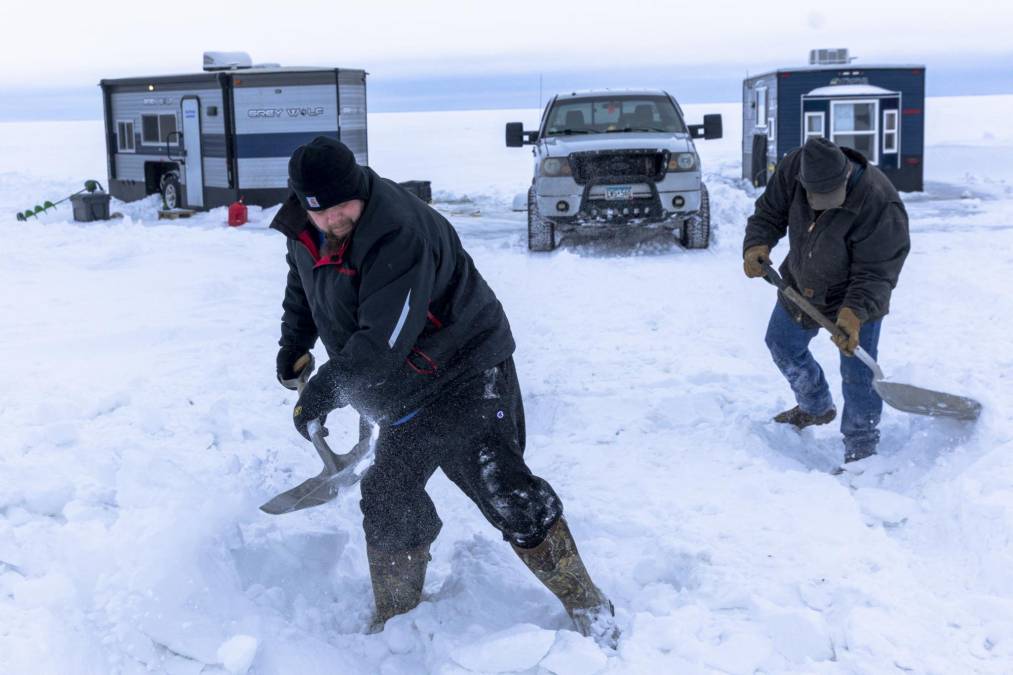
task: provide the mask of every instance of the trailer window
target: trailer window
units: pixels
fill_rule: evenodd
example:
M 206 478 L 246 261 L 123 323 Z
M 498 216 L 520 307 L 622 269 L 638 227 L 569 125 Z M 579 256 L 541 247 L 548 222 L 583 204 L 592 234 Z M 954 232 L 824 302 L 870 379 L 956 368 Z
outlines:
M 805 112 L 805 118 L 804 141 L 811 137 L 820 137 L 824 136 L 824 114 L 821 112 Z
M 767 111 L 767 88 L 759 88 L 755 90 L 755 100 L 754 102 L 756 114 L 756 127 L 766 127 L 768 118 Z
M 878 101 L 836 101 L 831 101 L 831 140 L 838 145 L 851 148 L 860 152 L 873 164 L 878 164 Z
M 146 144 L 159 144 L 158 115 L 142 115 L 142 141 Z
M 135 152 L 134 121 L 119 121 L 117 124 L 117 146 L 119 152 Z
M 159 116 L 159 128 L 160 138 L 163 143 L 167 141 L 172 145 L 178 145 L 179 141 L 179 135 L 174 133 L 177 131 L 176 117 L 175 114 L 163 114 Z
M 886 110 L 883 114 L 883 152 L 894 154 L 898 151 L 898 110 Z
M 148 114 L 142 115 L 142 142 L 151 145 L 159 145 L 167 142 L 171 145 L 179 145 L 179 136 L 173 133 L 177 131 L 177 121 L 174 113 L 164 113 L 160 114 Z

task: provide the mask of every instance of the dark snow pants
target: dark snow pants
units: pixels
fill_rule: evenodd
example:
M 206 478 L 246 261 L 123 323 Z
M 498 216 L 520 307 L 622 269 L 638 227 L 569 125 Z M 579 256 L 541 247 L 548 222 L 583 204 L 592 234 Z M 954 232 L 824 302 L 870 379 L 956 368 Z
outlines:
M 781 302 L 777 302 L 771 316 L 765 340 L 775 364 L 789 382 L 799 406 L 804 412 L 819 415 L 833 407 L 833 399 L 823 371 L 810 352 L 808 345 L 819 332 L 817 328 L 808 329 L 798 324 L 785 309 Z M 884 403 L 872 386 L 873 372 L 856 357 L 849 357 L 841 353 L 840 360 L 844 408 L 840 423 L 846 449 L 860 454 L 876 448 L 880 436 L 878 427 Z M 860 344 L 872 357 L 876 359 L 882 319 L 862 324 L 859 339 Z
M 510 542 L 526 548 L 539 544 L 562 514 L 562 504 L 548 482 L 532 474 L 523 459 L 525 439 L 524 415 L 521 395 L 512 358 L 478 376 L 455 385 L 402 424 L 382 428 L 377 443 L 374 463 L 361 480 L 361 506 L 367 543 L 377 549 L 394 552 L 432 544 L 443 525 L 424 486 L 438 467 L 477 505 L 485 517 Z

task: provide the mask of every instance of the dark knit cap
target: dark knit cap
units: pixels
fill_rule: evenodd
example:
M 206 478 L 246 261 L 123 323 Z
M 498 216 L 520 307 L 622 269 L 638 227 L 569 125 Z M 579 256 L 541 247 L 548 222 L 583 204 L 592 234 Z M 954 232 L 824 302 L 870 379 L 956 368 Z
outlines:
M 320 211 L 353 199 L 368 200 L 369 192 L 366 172 L 357 164 L 353 153 L 344 143 L 329 137 L 319 136 L 309 143 L 300 146 L 293 152 L 289 164 L 289 184 L 305 209 L 312 211 Z
M 801 160 L 800 181 L 808 194 L 810 203 L 814 209 L 819 210 L 840 206 L 844 201 L 848 173 L 849 161 L 839 147 L 824 137 L 810 137 L 803 147 Z

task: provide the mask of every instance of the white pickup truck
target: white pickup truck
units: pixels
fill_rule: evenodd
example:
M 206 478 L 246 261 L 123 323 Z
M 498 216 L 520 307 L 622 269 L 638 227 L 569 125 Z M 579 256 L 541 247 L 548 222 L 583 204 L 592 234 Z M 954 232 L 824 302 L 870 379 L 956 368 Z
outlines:
M 668 93 L 658 90 L 597 90 L 555 95 L 545 108 L 538 131 L 525 131 L 521 123 L 506 124 L 506 146 L 534 145 L 534 177 L 528 193 L 528 248 L 533 251 L 551 251 L 570 234 L 583 237 L 613 236 L 632 229 L 664 229 L 671 231 L 685 248 L 707 248 L 710 238 L 709 200 L 693 138 L 713 139 L 722 137 L 721 115 L 705 115 L 702 125 L 686 125 L 679 105 Z

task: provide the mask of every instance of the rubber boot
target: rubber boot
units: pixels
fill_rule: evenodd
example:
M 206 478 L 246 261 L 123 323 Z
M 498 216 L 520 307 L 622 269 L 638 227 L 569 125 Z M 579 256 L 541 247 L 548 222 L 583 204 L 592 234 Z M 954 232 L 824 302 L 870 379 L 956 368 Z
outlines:
M 876 444 L 849 444 L 846 439 L 845 446 L 844 464 L 860 461 L 876 454 Z
M 376 609 L 371 628 L 375 632 L 382 630 L 386 621 L 396 615 L 410 611 L 420 603 L 427 566 L 431 558 L 428 545 L 414 549 L 396 552 L 386 552 L 367 546 L 367 555 Z
M 619 631 L 614 619 L 614 609 L 612 603 L 593 583 L 582 561 L 572 536 L 564 519 L 560 517 L 541 543 L 532 548 L 513 547 L 516 553 L 535 575 L 560 601 L 582 635 L 591 637 L 602 646 L 615 649 L 619 639 Z

